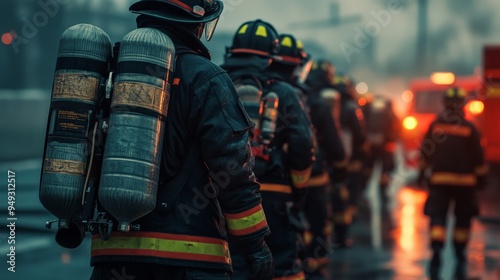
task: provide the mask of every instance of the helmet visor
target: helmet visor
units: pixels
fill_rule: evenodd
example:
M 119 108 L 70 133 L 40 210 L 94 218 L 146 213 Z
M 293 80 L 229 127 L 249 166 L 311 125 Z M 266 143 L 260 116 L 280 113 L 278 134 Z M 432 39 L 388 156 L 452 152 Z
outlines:
M 294 75 L 299 83 L 305 83 L 310 72 L 312 68 L 313 62 L 313 61 L 310 57 L 309 59 L 295 69 L 295 71 Z
M 213 20 L 209 22 L 205 23 L 205 38 L 207 42 L 211 40 L 213 36 L 215 30 L 219 20 L 219 17 L 218 17 Z

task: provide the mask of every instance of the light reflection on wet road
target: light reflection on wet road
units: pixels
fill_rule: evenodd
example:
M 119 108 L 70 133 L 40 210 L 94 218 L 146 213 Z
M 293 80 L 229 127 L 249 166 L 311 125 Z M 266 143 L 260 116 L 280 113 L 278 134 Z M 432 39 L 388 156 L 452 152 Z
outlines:
M 384 210 L 381 206 L 376 182 L 379 176 L 375 175 L 371 182 L 367 191 L 367 199 L 370 205 L 370 211 L 369 218 L 360 217 L 352 227 L 351 234 L 355 245 L 351 248 L 335 251 L 330 269 L 332 274 L 330 279 L 373 279 L 377 280 L 394 279 L 427 279 L 427 271 L 428 261 L 430 257 L 428 228 L 429 220 L 423 213 L 423 209 L 427 194 L 425 190 L 392 184 L 394 189 L 390 190 L 392 201 L 389 205 L 389 211 Z M 474 219 L 472 226 L 472 234 L 468 249 L 468 279 L 500 280 L 500 214 L 500 203 L 490 198 L 493 196 L 500 197 L 498 190 L 491 190 L 496 184 L 496 177 L 492 180 L 489 190 L 484 192 L 480 195 L 482 213 L 498 218 L 489 219 Z M 450 217 L 447 229 L 447 242 L 443 254 L 443 264 L 441 272 L 441 279 L 453 279 L 455 264 L 453 250 L 451 242 L 454 219 Z

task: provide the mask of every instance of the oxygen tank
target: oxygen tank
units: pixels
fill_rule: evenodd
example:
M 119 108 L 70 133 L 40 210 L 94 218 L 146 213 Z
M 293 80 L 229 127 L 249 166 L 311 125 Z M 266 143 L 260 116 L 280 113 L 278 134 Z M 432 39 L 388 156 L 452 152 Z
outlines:
M 273 141 L 276 130 L 276 127 L 278 112 L 279 99 L 277 94 L 273 92 L 269 92 L 263 99 L 261 105 L 261 113 L 260 126 L 259 124 L 260 129 L 259 140 L 264 145 L 268 145 Z
M 59 230 L 78 231 L 78 227 L 75 222 L 79 217 L 83 209 L 83 196 L 86 179 L 88 184 L 93 184 L 94 178 L 87 178 L 90 162 L 95 116 L 104 88 L 105 81 L 108 76 L 108 67 L 111 56 L 111 41 L 107 34 L 100 28 L 87 24 L 78 24 L 67 29 L 60 39 L 57 63 L 53 83 L 51 102 L 49 114 L 39 195 L 39 199 L 44 207 L 51 213 L 57 217 Z M 81 241 L 78 236 L 70 245 L 59 244 L 65 247 L 78 246 Z
M 109 126 L 105 147 L 98 198 L 101 206 L 118 221 L 118 231 L 128 232 L 133 221 L 150 213 L 156 206 L 157 191 L 163 142 L 163 136 L 170 95 L 170 87 L 175 59 L 175 48 L 170 38 L 162 32 L 152 28 L 139 28 L 126 35 L 121 42 L 118 58 L 117 73 L 114 83 Z
M 260 111 L 262 92 L 262 86 L 260 82 L 256 79 L 253 78 L 245 81 L 237 80 L 235 83 L 235 88 L 242 103 L 247 113 L 252 120 L 256 125 L 256 130 L 258 130 L 259 123 Z M 258 134 L 258 131 L 255 132 Z

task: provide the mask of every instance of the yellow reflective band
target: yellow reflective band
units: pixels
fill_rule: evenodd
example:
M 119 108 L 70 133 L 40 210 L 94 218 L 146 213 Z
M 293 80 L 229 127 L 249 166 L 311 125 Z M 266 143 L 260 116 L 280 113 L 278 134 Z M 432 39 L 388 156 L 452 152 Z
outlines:
M 238 34 L 245 34 L 248 28 L 248 24 L 243 25 L 240 29 L 239 28 Z
M 293 44 L 291 38 L 289 37 L 285 37 L 282 39 L 281 46 L 282 46 L 291 48 Z
M 298 50 L 299 49 L 303 49 L 303 43 L 301 41 L 297 40 L 296 42 Z
M 310 178 L 312 167 L 310 167 L 303 170 L 290 170 L 292 182 L 295 187 L 300 188 L 307 187 L 308 182 Z
M 325 172 L 324 171 L 321 175 L 315 176 L 310 178 L 308 182 L 308 186 L 311 187 L 321 187 L 326 186 L 329 182 L 330 179 L 328 174 Z
M 263 37 L 267 37 L 267 31 L 265 27 L 265 26 L 260 25 L 260 27 L 259 25 L 255 34 L 255 35 Z
M 430 183 L 434 185 L 449 185 L 456 186 L 473 187 L 477 184 L 476 176 L 472 174 L 465 174 L 446 172 L 436 172 L 431 175 L 430 179 Z
M 461 243 L 466 243 L 469 239 L 469 234 L 470 230 L 468 229 L 463 228 L 459 229 L 457 227 L 454 232 L 454 241 Z
M 265 216 L 263 211 L 262 210 L 255 213 L 253 214 L 244 218 L 231 220 L 229 219 L 227 222 L 229 228 L 233 230 L 239 230 L 247 228 L 255 225 L 265 220 Z
M 442 226 L 432 226 L 430 236 L 431 234 L 431 240 L 440 241 L 444 241 L 446 234 L 446 229 Z
M 228 229 L 231 234 L 236 235 L 245 235 L 253 233 L 267 227 L 267 223 L 265 214 L 260 204 L 253 208 L 240 213 L 233 214 L 225 213 L 224 215 L 226 219 Z
M 212 238 L 199 237 L 182 235 L 141 232 L 140 232 L 132 236 L 119 233 L 113 234 L 108 241 L 104 241 L 97 237 L 93 237 L 91 248 L 92 256 L 123 255 L 151 256 L 155 257 L 217 262 L 230 263 L 228 244 L 225 241 Z

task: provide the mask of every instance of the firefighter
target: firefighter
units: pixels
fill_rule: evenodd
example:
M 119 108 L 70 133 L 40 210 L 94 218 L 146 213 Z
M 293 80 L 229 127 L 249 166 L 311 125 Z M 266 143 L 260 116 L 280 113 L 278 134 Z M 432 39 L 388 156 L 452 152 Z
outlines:
M 209 52 L 200 39 L 205 29 L 206 38 L 210 39 L 223 8 L 223 1 L 185 0 L 148 0 L 134 3 L 129 10 L 138 14 L 137 21 L 138 28 L 155 28 L 168 35 L 176 47 L 175 69 L 164 139 L 157 209 L 137 221 L 140 229 L 124 233 L 113 232 L 107 241 L 94 238 L 92 242 L 91 263 L 94 267 L 91 280 L 107 280 L 122 276 L 137 279 L 229 279 L 232 269 L 226 234 L 234 238 L 251 271 L 249 279 L 271 279 L 273 274 L 273 259 L 264 239 L 270 232 L 261 204 L 259 185 L 252 171 L 253 159 L 248 143 L 252 126 L 241 105 L 231 80 L 225 72 L 211 62 Z M 180 190 L 171 206 L 163 201 L 170 198 L 174 189 Z M 137 64 L 134 72 L 146 71 Z
M 340 121 L 343 133 L 342 133 L 347 155 L 348 167 L 347 183 L 348 195 L 348 205 L 344 212 L 337 214 L 336 220 L 337 224 L 337 243 L 342 247 L 348 246 L 347 239 L 347 234 L 348 228 L 357 212 L 357 206 L 363 184 L 362 177 L 362 172 L 363 162 L 368 150 L 368 145 L 366 133 L 366 127 L 363 113 L 358 105 L 355 95 L 355 90 L 352 79 L 345 75 L 335 75 L 334 80 L 335 88 L 341 93 L 341 106 Z
M 471 221 L 472 217 L 478 214 L 478 206 L 476 196 L 477 190 L 484 187 L 487 170 L 484 160 L 483 150 L 480 143 L 480 136 L 474 125 L 465 119 L 463 110 L 466 91 L 461 88 L 452 87 L 447 90 L 444 97 L 444 110 L 430 126 L 421 145 L 421 160 L 419 181 L 420 185 L 426 179 L 429 189 L 429 195 L 424 208 L 424 213 L 430 217 L 430 226 L 431 248 L 433 253 L 429 269 L 431 279 L 438 279 L 441 260 L 441 253 L 445 243 L 447 214 L 450 203 L 454 200 L 455 227 L 453 233 L 453 243 L 455 255 L 457 261 L 456 274 L 457 279 L 465 279 L 466 257 L 465 251 L 470 235 Z
M 310 111 L 310 116 L 315 132 L 317 144 L 315 152 L 316 160 L 314 164 L 308 190 L 306 212 L 310 225 L 310 237 L 305 238 L 309 243 L 306 262 L 307 271 L 312 275 L 320 274 L 325 279 L 329 279 L 326 268 L 331 252 L 331 206 L 328 197 L 328 187 L 331 183 L 329 171 L 334 169 L 332 178 L 335 183 L 344 181 L 346 174 L 345 150 L 342 143 L 339 119 L 340 113 L 340 94 L 333 87 L 331 81 L 334 74 L 334 67 L 329 61 L 319 60 L 314 62 L 306 83 L 308 87 L 307 94 L 307 105 Z M 336 203 L 333 208 L 344 207 L 343 203 Z
M 382 172 L 379 183 L 379 188 L 383 204 L 381 205 L 386 206 L 387 198 L 387 187 L 389 183 L 389 178 L 395 167 L 394 155 L 397 141 L 399 138 L 401 125 L 393 109 L 391 100 L 385 98 L 381 96 L 373 96 L 370 92 L 363 96 L 367 102 L 362 108 L 365 116 L 368 135 L 368 141 L 370 149 L 364 165 L 365 169 L 363 175 L 364 178 L 362 186 L 364 188 L 372 172 L 374 166 L 376 162 L 380 162 L 382 166 Z M 367 96 L 372 95 L 373 97 Z
M 275 268 L 274 279 L 305 279 L 298 256 L 298 249 L 297 220 L 294 212 L 293 195 L 296 191 L 307 187 L 313 159 L 310 123 L 295 90 L 291 85 L 287 84 L 282 76 L 271 69 L 279 49 L 278 34 L 272 25 L 259 19 L 242 24 L 237 30 L 227 54 L 223 68 L 227 70 L 235 85 L 245 106 L 256 123 L 256 134 L 252 146 L 256 160 L 255 173 L 261 185 L 263 204 L 272 233 L 266 239 L 275 260 Z M 248 92 L 260 95 L 261 105 L 260 110 L 255 111 L 249 100 Z M 235 279 L 246 279 L 246 271 L 236 268 L 242 263 L 236 256 L 233 260 L 235 268 Z

